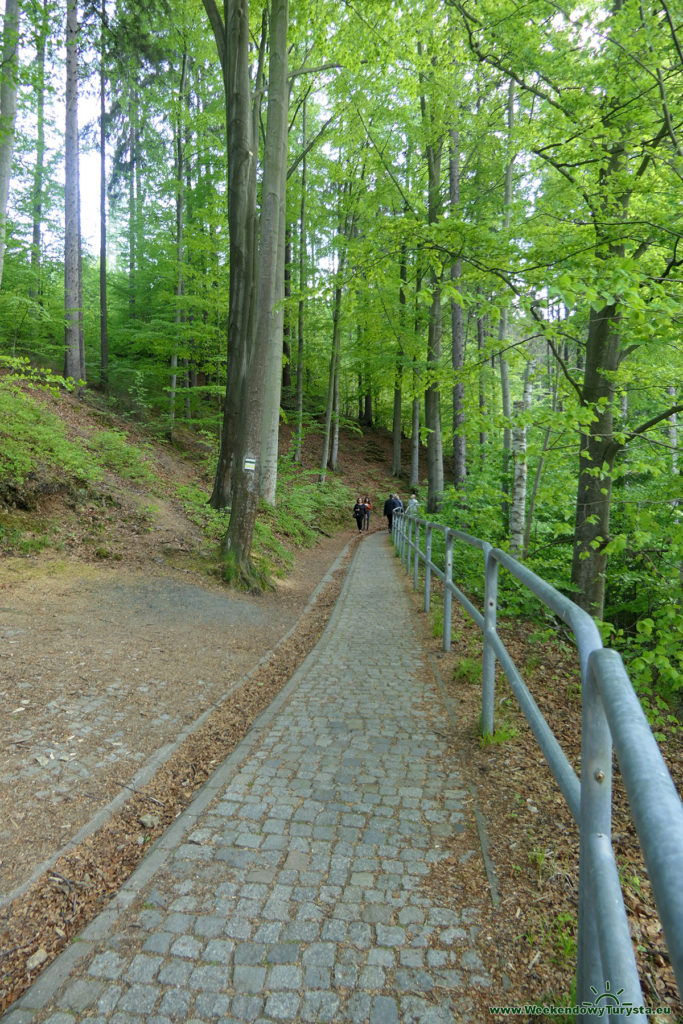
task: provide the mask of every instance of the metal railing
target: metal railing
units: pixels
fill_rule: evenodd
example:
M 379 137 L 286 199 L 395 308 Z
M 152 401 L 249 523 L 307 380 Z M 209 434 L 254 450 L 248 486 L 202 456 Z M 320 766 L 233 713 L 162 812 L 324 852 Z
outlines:
M 494 734 L 495 661 L 499 662 L 579 828 L 580 843 L 577 970 L 577 1005 L 607 1005 L 606 994 L 611 992 L 615 1016 L 624 1017 L 624 1007 L 644 1007 L 619 877 L 611 842 L 612 755 L 615 751 L 679 990 L 683 996 L 683 806 L 618 653 L 603 648 L 597 625 L 586 612 L 504 551 L 470 535 L 399 511 L 393 514 L 392 539 L 417 591 L 423 566 L 424 610 L 430 610 L 432 575 L 443 582 L 443 650 L 451 649 L 452 598 L 456 599 L 483 632 L 482 687 L 482 734 Z M 577 646 L 582 686 L 581 779 L 577 776 L 497 632 L 498 567 L 504 568 L 572 629 Z M 478 549 L 483 553 L 484 609 L 482 614 L 453 581 L 453 554 L 456 541 Z M 445 535 L 445 554 L 441 567 L 432 560 L 432 540 L 436 532 Z

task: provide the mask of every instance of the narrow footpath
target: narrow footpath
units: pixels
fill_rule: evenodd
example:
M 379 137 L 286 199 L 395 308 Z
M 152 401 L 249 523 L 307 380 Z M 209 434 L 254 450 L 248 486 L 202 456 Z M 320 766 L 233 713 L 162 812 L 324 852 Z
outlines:
M 386 533 L 373 533 L 358 546 L 339 600 L 322 638 L 281 693 L 157 844 L 111 904 L 4 1015 L 1 1024 L 139 1024 L 331 1021 L 352 1024 L 477 1024 L 469 992 L 491 984 L 474 945 L 480 908 L 439 906 L 424 883 L 434 863 L 448 854 L 448 837 L 465 828 L 465 784 L 442 768 L 447 719 L 427 664 L 401 571 Z

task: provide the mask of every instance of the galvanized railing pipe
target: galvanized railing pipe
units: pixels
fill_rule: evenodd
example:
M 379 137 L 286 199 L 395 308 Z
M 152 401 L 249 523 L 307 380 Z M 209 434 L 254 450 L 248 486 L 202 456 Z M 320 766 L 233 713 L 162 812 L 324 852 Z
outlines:
M 644 1007 L 617 868 L 611 843 L 612 743 L 615 750 L 679 988 L 683 991 L 683 807 L 618 653 L 603 649 L 595 621 L 572 601 L 505 552 L 463 532 L 401 513 L 394 515 L 394 541 L 410 573 L 412 560 L 413 587 L 418 588 L 420 563 L 425 566 L 425 610 L 429 609 L 432 574 L 444 583 L 443 649 L 450 650 L 452 600 L 454 596 L 483 632 L 482 689 L 482 733 L 491 734 L 494 728 L 495 662 L 500 664 L 523 712 L 578 825 L 580 837 L 579 910 L 577 965 L 577 1003 L 592 1003 L 607 993 L 619 994 L 621 1006 Z M 496 629 L 498 566 L 502 566 L 572 629 L 577 645 L 582 684 L 582 766 L 580 781 L 529 691 Z M 481 550 L 484 556 L 484 608 L 483 615 L 453 581 L 453 551 L 455 539 Z M 432 562 L 432 536 L 436 530 L 445 534 L 444 570 Z M 419 549 L 420 525 L 426 529 L 425 552 Z M 591 1016 L 578 1014 L 579 1021 Z

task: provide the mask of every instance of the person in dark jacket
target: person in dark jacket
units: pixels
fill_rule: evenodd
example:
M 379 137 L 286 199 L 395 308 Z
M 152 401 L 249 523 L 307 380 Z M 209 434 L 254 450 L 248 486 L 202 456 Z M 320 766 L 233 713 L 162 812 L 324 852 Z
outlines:
M 397 495 L 391 494 L 384 504 L 383 514 L 387 519 L 389 532 L 391 532 L 392 528 L 393 513 L 396 508 L 401 508 L 403 507 Z
M 358 497 L 353 509 L 352 514 L 357 523 L 357 527 L 359 532 L 363 529 L 363 524 L 365 513 L 365 507 L 361 498 Z

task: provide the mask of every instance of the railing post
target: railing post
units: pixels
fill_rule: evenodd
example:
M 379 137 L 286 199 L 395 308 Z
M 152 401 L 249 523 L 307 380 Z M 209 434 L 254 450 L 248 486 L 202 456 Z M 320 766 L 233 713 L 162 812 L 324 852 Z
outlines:
M 425 546 L 425 573 L 424 596 L 424 610 L 427 614 L 430 609 L 431 585 L 431 565 L 432 539 L 432 524 L 428 523 L 426 527 Z
M 419 541 L 420 531 L 419 524 L 416 520 L 415 524 L 414 539 L 413 564 L 413 586 L 414 590 L 418 590 L 419 578 Z
M 485 562 L 485 594 L 482 673 L 482 701 L 481 732 L 483 736 L 494 734 L 495 669 L 495 654 L 490 638 L 496 634 L 497 608 L 498 564 L 494 557 L 491 546 L 487 545 L 484 550 Z
M 452 601 L 452 593 L 453 553 L 454 537 L 448 528 L 445 533 L 446 540 L 445 545 L 445 559 L 444 570 L 445 578 L 444 585 L 443 624 L 443 651 L 450 651 L 451 645 Z
M 412 522 L 407 523 L 405 551 L 405 564 L 407 573 L 409 574 L 411 569 L 412 546 L 414 533 L 414 526 Z
M 597 685 L 590 665 L 583 670 L 582 687 L 582 727 L 580 841 L 577 968 L 577 1004 L 593 1002 L 596 994 L 602 994 L 613 979 L 605 978 L 600 952 L 598 927 L 591 887 L 590 838 L 594 834 L 611 838 L 612 760 L 612 744 L 611 735 Z M 580 1020 L 588 1020 L 588 1016 L 580 1016 Z

